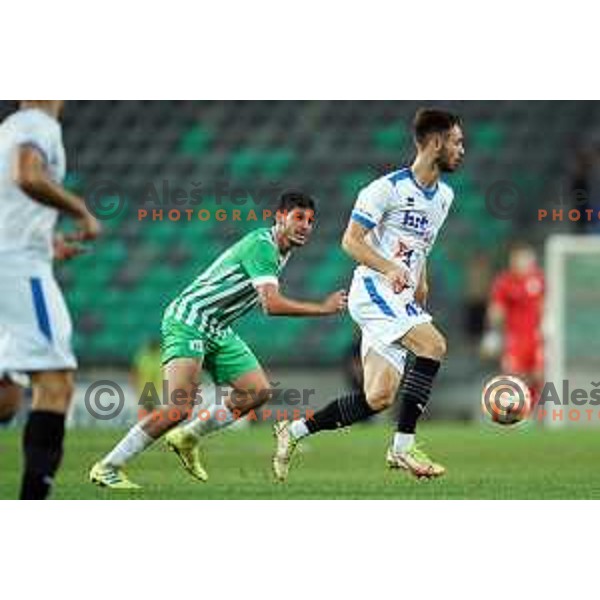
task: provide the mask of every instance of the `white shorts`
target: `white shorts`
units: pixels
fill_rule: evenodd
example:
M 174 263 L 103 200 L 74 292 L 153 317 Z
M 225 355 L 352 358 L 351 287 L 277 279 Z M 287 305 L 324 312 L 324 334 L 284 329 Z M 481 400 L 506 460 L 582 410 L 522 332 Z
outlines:
M 12 372 L 29 372 L 53 370 L 71 370 L 76 368 L 77 362 L 71 348 L 72 323 L 64 299 L 51 271 L 39 272 L 29 277 L 18 272 L 8 272 L 2 268 L 0 272 L 0 378 Z
M 395 294 L 385 279 L 376 274 L 366 274 L 356 270 L 349 292 L 348 304 L 349 314 L 360 327 L 362 334 L 361 350 L 363 358 L 371 348 L 387 360 L 402 374 L 405 366 L 407 351 L 398 342 L 409 330 L 418 325 L 431 322 L 432 318 L 414 299 L 414 292 L 411 287 L 400 294 Z

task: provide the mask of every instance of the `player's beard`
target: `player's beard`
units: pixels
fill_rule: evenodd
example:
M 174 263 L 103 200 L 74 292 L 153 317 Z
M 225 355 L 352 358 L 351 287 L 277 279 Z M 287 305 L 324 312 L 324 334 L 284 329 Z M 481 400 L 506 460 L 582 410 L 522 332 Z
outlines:
M 442 150 L 436 162 L 438 168 L 441 173 L 450 173 L 456 170 L 459 165 L 453 166 L 450 161 L 446 152 Z
M 284 237 L 287 242 L 289 246 L 288 250 L 295 247 L 300 247 L 307 243 L 307 237 L 304 241 L 304 243 L 300 240 L 297 239 L 297 233 L 292 229 L 286 229 L 284 233 Z

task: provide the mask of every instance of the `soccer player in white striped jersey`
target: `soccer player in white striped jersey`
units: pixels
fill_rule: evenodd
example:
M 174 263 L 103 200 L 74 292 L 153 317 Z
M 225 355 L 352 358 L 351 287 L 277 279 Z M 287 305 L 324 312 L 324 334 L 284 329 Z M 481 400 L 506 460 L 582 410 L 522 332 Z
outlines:
M 65 417 L 71 399 L 76 361 L 71 348 L 71 323 L 69 314 L 52 269 L 53 258 L 69 258 L 78 254 L 81 249 L 77 242 L 96 238 L 100 231 L 99 223 L 87 209 L 83 199 L 69 192 L 61 184 L 67 168 L 60 121 L 64 102 L 51 100 L 20 101 L 19 109 L 0 124 L 0 381 L 6 398 L 11 404 L 8 415 L 18 405 L 19 393 L 11 381 L 16 379 L 15 374 L 29 374 L 33 392 L 32 409 L 28 417 L 23 439 L 24 469 L 20 494 L 20 499 L 44 499 L 50 493 L 52 481 L 62 459 Z M 60 212 L 74 218 L 77 231 L 57 242 L 54 231 Z
M 122 467 L 156 440 L 187 418 L 191 413 L 202 371 L 208 371 L 217 385 L 228 385 L 233 388 L 234 398 L 230 396 L 222 403 L 209 408 L 209 418 L 195 419 L 168 434 L 167 443 L 177 454 L 186 470 L 197 479 L 205 482 L 207 475 L 200 458 L 198 444 L 202 436 L 233 424 L 236 415 L 241 416 L 267 402 L 271 393 L 265 373 L 251 349 L 231 328 L 232 324 L 244 314 L 259 304 L 268 315 L 293 316 L 318 316 L 333 315 L 346 308 L 346 291 L 336 291 L 320 302 L 299 301 L 285 296 L 279 289 L 279 276 L 293 249 L 305 245 L 313 229 L 315 207 L 313 199 L 305 193 L 291 191 L 281 195 L 275 225 L 271 228 L 260 228 L 250 233 L 224 252 L 170 303 L 165 312 L 162 324 L 162 360 L 164 377 L 168 384 L 170 399 L 139 424 L 135 425 L 108 455 L 94 465 L 90 473 L 90 480 L 98 485 L 118 489 L 131 489 L 139 486 L 128 479 Z
M 419 478 L 437 477 L 444 474 L 445 468 L 431 460 L 415 442 L 416 424 L 428 403 L 433 383 L 446 352 L 446 339 L 435 326 L 425 307 L 427 292 L 426 259 L 446 218 L 454 197 L 453 191 L 441 178 L 442 173 L 455 171 L 462 162 L 465 150 L 461 123 L 457 116 L 441 110 L 423 109 L 417 112 L 414 123 L 414 135 L 417 153 L 411 166 L 384 176 L 374 181 L 360 192 L 342 243 L 344 249 L 359 265 L 355 270 L 349 294 L 349 312 L 361 329 L 364 376 L 364 391 L 338 399 L 316 413 L 313 418 L 275 424 L 277 446 L 273 461 L 275 476 L 280 480 L 286 480 L 290 461 L 298 440 L 314 433 L 346 426 L 365 419 L 386 408 L 393 402 L 400 386 L 400 405 L 397 429 L 387 454 L 388 467 L 404 470 Z M 411 366 L 405 369 L 407 350 L 415 356 Z

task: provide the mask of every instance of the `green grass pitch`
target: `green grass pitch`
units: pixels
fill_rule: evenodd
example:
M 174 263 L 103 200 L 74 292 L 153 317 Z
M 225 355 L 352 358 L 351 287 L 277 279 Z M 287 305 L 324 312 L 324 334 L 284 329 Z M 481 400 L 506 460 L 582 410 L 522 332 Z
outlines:
M 598 465 L 598 432 L 591 429 L 570 429 L 550 431 L 528 426 L 512 429 L 483 425 L 424 423 L 420 429 L 420 439 L 433 457 L 448 467 L 446 478 L 433 481 L 417 481 L 403 474 L 386 470 L 384 456 L 391 429 L 384 425 L 361 426 L 345 431 L 324 433 L 303 443 L 287 484 L 276 484 L 271 480 L 270 463 L 273 441 L 269 426 L 259 426 L 218 434 L 205 440 L 204 449 L 210 480 L 205 484 L 193 481 L 181 468 L 176 458 L 159 443 L 130 466 L 128 473 L 144 489 L 136 492 L 112 492 L 87 483 L 88 468 L 119 439 L 121 432 L 105 430 L 72 430 L 68 432 L 65 460 L 55 487 L 54 498 L 63 499 L 401 499 L 543 499 L 600 498 L 600 469 Z M 14 498 L 18 485 L 20 462 L 20 429 L 0 430 L 0 499 Z

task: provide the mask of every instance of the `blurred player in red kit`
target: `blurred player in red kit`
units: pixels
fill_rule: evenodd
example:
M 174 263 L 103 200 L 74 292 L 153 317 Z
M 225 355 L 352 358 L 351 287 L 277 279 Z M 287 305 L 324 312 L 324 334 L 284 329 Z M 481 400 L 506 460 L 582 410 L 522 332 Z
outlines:
M 486 357 L 495 357 L 501 354 L 501 363 L 503 374 L 520 376 L 529 384 L 533 406 L 537 403 L 543 384 L 543 344 L 542 325 L 544 298 L 544 274 L 537 262 L 535 251 L 531 245 L 525 242 L 519 242 L 512 245 L 509 252 L 509 268 L 498 275 L 493 282 L 490 302 L 487 315 L 489 328 L 482 341 L 482 354 Z

